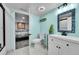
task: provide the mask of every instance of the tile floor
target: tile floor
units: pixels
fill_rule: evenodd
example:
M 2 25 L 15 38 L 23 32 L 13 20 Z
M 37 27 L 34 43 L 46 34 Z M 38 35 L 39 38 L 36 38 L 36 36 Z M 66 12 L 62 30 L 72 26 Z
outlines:
M 18 49 L 14 50 L 16 51 L 11 51 L 7 52 L 6 56 L 7 55 L 29 55 L 29 46 L 25 47 Z
M 29 46 L 24 47 L 19 49 L 14 50 L 16 51 L 11 51 L 7 52 L 7 55 L 47 55 L 47 49 L 43 47 L 39 42 L 37 45 L 36 43 L 34 47 L 30 46 L 30 50 L 29 47 Z
M 22 48 L 28 46 L 29 46 L 29 40 L 22 40 L 24 41 L 20 41 L 16 42 L 16 49 Z
M 39 43 L 34 46 L 35 47 L 30 47 L 30 55 L 47 55 L 47 49 L 43 47 L 44 46 Z

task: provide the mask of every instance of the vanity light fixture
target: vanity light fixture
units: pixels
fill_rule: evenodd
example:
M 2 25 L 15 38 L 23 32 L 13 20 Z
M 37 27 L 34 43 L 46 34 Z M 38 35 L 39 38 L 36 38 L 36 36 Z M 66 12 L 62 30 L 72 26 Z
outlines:
M 57 8 L 60 9 L 61 7 L 65 7 L 69 4 L 68 3 L 64 3 Z

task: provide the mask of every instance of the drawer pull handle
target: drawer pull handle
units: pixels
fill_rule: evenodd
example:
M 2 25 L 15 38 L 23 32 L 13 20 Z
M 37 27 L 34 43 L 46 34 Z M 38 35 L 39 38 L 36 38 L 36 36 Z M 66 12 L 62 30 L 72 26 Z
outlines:
M 61 49 L 61 47 L 57 47 L 60 49 Z
M 66 46 L 69 46 L 69 44 L 66 44 Z

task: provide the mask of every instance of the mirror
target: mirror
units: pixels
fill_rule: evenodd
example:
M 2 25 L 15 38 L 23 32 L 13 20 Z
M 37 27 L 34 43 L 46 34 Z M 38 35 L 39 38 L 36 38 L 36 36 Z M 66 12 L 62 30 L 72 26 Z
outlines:
M 75 9 L 73 9 L 68 11 L 67 11 L 58 15 L 58 31 L 61 32 L 69 32 L 74 33 L 75 31 Z
M 19 29 L 26 29 L 26 23 L 21 22 L 17 22 L 16 26 L 18 30 Z
M 15 23 L 16 25 L 16 30 L 15 28 L 16 32 L 29 32 L 29 16 L 27 15 L 16 12 L 15 15 L 15 19 L 16 19 Z
M 0 2 L 0 51 L 4 48 L 5 44 L 5 10 L 2 4 Z

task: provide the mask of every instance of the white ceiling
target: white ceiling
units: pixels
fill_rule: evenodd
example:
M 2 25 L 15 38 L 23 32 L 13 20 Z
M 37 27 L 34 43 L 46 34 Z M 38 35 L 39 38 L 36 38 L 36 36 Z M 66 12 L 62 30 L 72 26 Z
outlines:
M 39 16 L 43 15 L 49 11 L 54 9 L 58 7 L 58 6 L 62 4 L 60 3 L 5 3 L 7 7 L 15 9 L 20 9 L 24 11 L 29 12 L 30 9 L 30 13 L 32 13 Z M 37 9 L 40 7 L 43 7 L 41 6 L 45 7 L 45 11 L 41 12 Z

